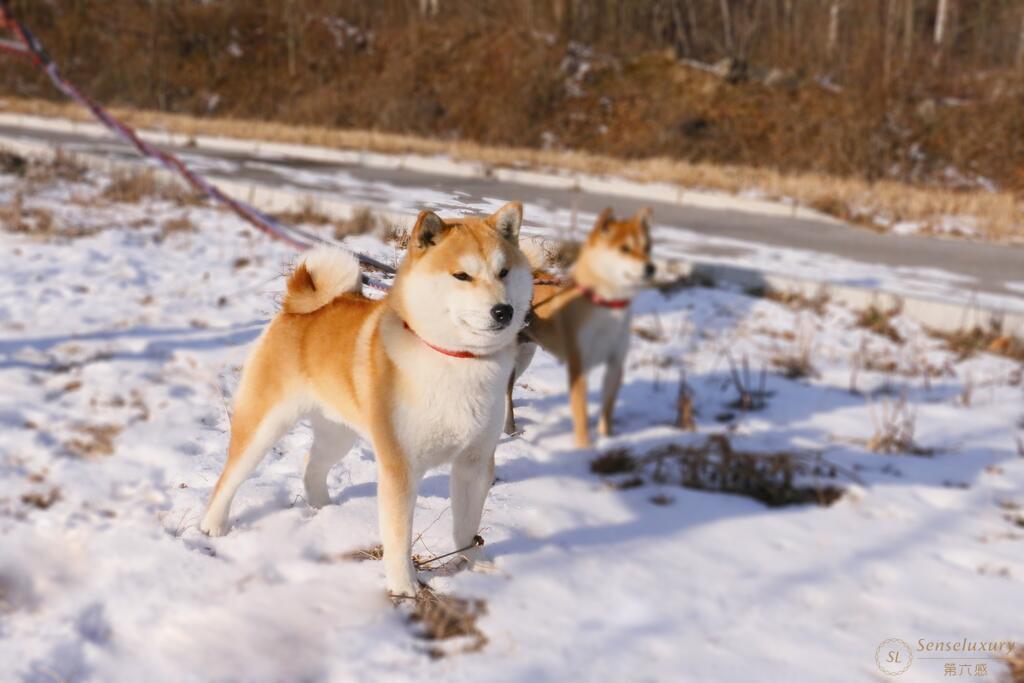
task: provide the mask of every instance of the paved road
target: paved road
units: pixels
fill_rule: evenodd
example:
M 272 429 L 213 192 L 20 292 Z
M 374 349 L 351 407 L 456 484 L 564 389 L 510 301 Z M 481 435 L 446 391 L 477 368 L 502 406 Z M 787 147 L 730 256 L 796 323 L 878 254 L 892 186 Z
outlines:
M 686 238 L 676 247 L 688 255 L 744 264 L 793 275 L 805 275 L 854 284 L 928 293 L 941 298 L 1003 300 L 1015 309 L 1024 304 L 1024 248 L 915 236 L 884 235 L 823 220 L 805 219 L 602 196 L 552 188 L 502 182 L 486 178 L 457 178 L 407 170 L 368 168 L 352 164 L 312 162 L 304 159 L 247 155 L 190 147 L 175 148 L 191 165 L 212 178 L 231 178 L 266 184 L 281 189 L 293 188 L 394 209 L 413 210 L 424 204 L 442 208 L 485 206 L 507 199 L 524 199 L 530 206 L 542 208 L 540 224 L 565 223 L 569 214 L 578 213 L 582 225 L 609 203 L 625 214 L 645 204 L 653 208 L 657 225 L 677 227 Z M 136 158 L 123 144 L 81 135 L 0 125 L 0 137 L 50 143 L 74 150 L 125 158 Z

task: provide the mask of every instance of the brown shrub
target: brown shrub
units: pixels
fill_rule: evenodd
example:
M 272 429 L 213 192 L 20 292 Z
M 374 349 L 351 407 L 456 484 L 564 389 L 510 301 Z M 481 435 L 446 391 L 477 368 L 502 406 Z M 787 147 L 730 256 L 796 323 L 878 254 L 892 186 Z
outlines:
M 773 301 L 795 310 L 809 310 L 819 315 L 824 314 L 830 298 L 824 291 L 813 297 L 809 297 L 797 291 L 788 291 L 767 287 L 761 287 L 746 291 L 748 295 Z
M 381 231 L 384 222 L 382 218 L 370 209 L 366 207 L 358 207 L 349 218 L 334 222 L 333 237 L 338 240 L 348 236 L 374 233 Z
M 486 613 L 486 604 L 483 600 L 462 598 L 437 592 L 423 585 L 414 600 L 410 621 L 420 627 L 420 636 L 429 641 L 438 641 L 462 637 L 469 638 L 469 643 L 461 652 L 475 652 L 481 650 L 489 640 L 477 626 L 477 619 Z M 435 646 L 428 648 L 428 654 L 434 658 L 440 658 L 448 653 L 440 647 Z
M 4 151 L 0 151 L 0 173 L 8 174 L 22 177 L 26 175 L 28 167 L 28 161 L 22 156 Z
M 181 204 L 192 204 L 198 202 L 200 198 L 177 182 L 159 179 L 152 169 L 140 169 L 130 171 L 118 170 L 113 173 L 109 183 L 100 194 L 102 198 L 112 202 L 123 203 L 136 203 L 145 199 L 162 199 Z
M 31 492 L 23 494 L 20 499 L 23 504 L 30 505 L 41 510 L 46 510 L 61 498 L 60 489 L 55 486 L 44 492 Z
M 161 229 L 163 236 L 178 233 L 189 232 L 193 232 L 197 229 L 188 216 L 181 216 L 165 220 L 161 225 Z
M 934 449 L 922 447 L 915 439 L 916 415 L 903 395 L 897 400 L 892 402 L 883 400 L 879 411 L 872 405 L 871 415 L 874 426 L 874 433 L 867 443 L 867 447 L 873 452 L 886 454 L 901 453 L 923 456 L 934 455 Z
M 816 454 L 747 452 L 735 450 L 726 434 L 710 435 L 704 442 L 694 445 L 670 444 L 650 451 L 639 460 L 643 468 L 655 482 L 663 484 L 672 483 L 688 488 L 743 495 L 760 501 L 771 507 L 812 503 L 825 506 L 832 505 L 842 494 L 842 489 L 833 483 L 821 484 L 822 480 L 834 481 L 837 476 L 837 468 Z
M 0 227 L 9 232 L 30 235 L 46 236 L 52 235 L 55 229 L 52 212 L 46 209 L 24 206 L 24 197 L 19 191 L 8 206 L 0 206 Z
M 1018 645 L 1013 652 L 1008 655 L 1005 659 L 1008 669 L 1000 679 L 1001 683 L 1024 683 L 1024 645 Z
M 609 475 L 632 472 L 637 468 L 638 464 L 636 460 L 628 450 L 624 449 L 614 449 L 606 452 L 594 459 L 590 464 L 590 468 L 591 472 L 601 475 Z
M 87 168 L 75 158 L 58 148 L 53 157 L 47 160 L 32 159 L 28 164 L 27 171 L 24 176 L 30 184 L 46 184 L 59 181 L 79 182 L 87 176 Z
M 1017 337 L 1003 333 L 1000 328 L 991 328 L 986 330 L 976 326 L 972 328 L 951 332 L 931 331 L 932 336 L 943 340 L 949 349 L 962 360 L 982 352 L 987 352 L 1024 363 L 1024 341 Z
M 899 332 L 895 328 L 892 324 L 892 318 L 899 314 L 899 310 L 893 310 L 885 312 L 874 306 L 872 306 L 861 311 L 857 315 L 856 324 L 860 327 L 867 329 L 876 334 L 887 338 L 896 343 L 902 343 L 903 339 Z
M 76 429 L 83 435 L 69 440 L 64 443 L 65 450 L 78 457 L 89 458 L 110 455 L 114 452 L 114 439 L 122 432 L 122 427 L 114 425 L 82 425 Z

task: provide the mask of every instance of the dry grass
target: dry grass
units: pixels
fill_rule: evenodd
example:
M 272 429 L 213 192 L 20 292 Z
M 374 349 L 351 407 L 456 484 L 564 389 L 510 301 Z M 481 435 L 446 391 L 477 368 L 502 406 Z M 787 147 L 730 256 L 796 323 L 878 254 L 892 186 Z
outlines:
M 52 158 L 46 161 L 38 160 L 28 160 L 25 172 L 21 174 L 31 184 L 47 184 L 56 181 L 62 181 L 77 182 L 83 180 L 87 174 L 87 169 L 72 156 L 58 149 Z
M 122 427 L 115 425 L 82 425 L 77 428 L 81 435 L 64 442 L 64 449 L 76 457 L 89 458 L 111 455 L 114 451 L 114 439 L 122 432 Z
M 770 359 L 773 366 L 777 369 L 788 379 L 798 379 L 817 376 L 818 372 L 813 363 L 814 339 L 813 333 L 809 332 L 805 328 L 793 341 L 792 345 L 788 349 L 777 352 Z
M 676 427 L 686 431 L 695 431 L 697 428 L 695 417 L 696 412 L 695 407 L 695 393 L 692 387 L 687 380 L 685 370 L 680 375 L 677 397 L 677 408 Z
M 340 240 L 347 236 L 369 234 L 373 233 L 380 234 L 386 232 L 385 222 L 381 216 L 367 207 L 358 207 L 349 218 L 334 222 L 333 235 L 335 239 Z
M 879 410 L 871 403 L 871 416 L 875 432 L 865 445 L 873 452 L 886 454 L 901 453 L 923 456 L 934 455 L 933 449 L 923 447 L 915 441 L 916 414 L 910 406 L 905 395 L 894 401 L 882 400 Z
M 52 212 L 41 208 L 25 207 L 23 193 L 17 192 L 11 202 L 5 206 L 0 206 L 0 228 L 8 232 L 30 235 L 51 235 L 54 231 L 54 224 Z
M 856 178 L 843 178 L 815 173 L 784 173 L 768 168 L 683 161 L 665 158 L 630 159 L 579 151 L 559 151 L 492 145 L 365 130 L 349 130 L 241 119 L 207 118 L 112 107 L 111 112 L 138 128 L 160 129 L 191 136 L 208 135 L 320 146 L 341 149 L 359 149 L 391 154 L 449 155 L 455 159 L 480 162 L 499 167 L 551 169 L 598 175 L 616 175 L 643 182 L 667 182 L 686 187 L 737 193 L 755 190 L 767 199 L 788 199 L 848 221 L 877 228 L 874 218 L 883 216 L 886 222 L 915 221 L 927 226 L 938 226 L 947 215 L 976 218 L 983 239 L 1024 241 L 1024 199 L 1010 192 L 964 191 L 914 186 L 896 181 L 871 182 Z M 89 122 L 91 117 L 77 106 L 30 99 L 4 98 L 6 110 Z
M 1008 668 L 999 681 L 1002 683 L 1024 683 L 1024 645 L 1018 645 L 1013 652 L 1008 655 L 1005 659 Z
M 22 177 L 26 175 L 28 168 L 28 162 L 24 157 L 3 151 L 0 151 L 0 173 Z
M 577 240 L 545 239 L 543 240 L 534 240 L 534 244 L 538 247 L 543 258 L 542 270 L 553 270 L 557 272 L 563 272 L 568 271 L 578 258 L 583 244 Z
M 414 601 L 410 621 L 420 627 L 419 635 L 426 640 L 435 642 L 456 638 L 467 638 L 469 643 L 459 650 L 465 653 L 480 651 L 489 641 L 477 625 L 478 618 L 486 613 L 486 604 L 483 600 L 462 598 L 437 592 L 426 586 L 422 586 Z M 432 658 L 439 658 L 450 653 L 438 645 L 433 645 L 427 651 Z
M 746 412 L 762 410 L 767 406 L 767 400 L 772 394 L 766 390 L 767 370 L 763 367 L 758 377 L 758 382 L 755 389 L 749 363 L 749 359 L 745 354 L 739 367 L 731 354 L 727 350 L 726 355 L 729 364 L 730 376 L 731 381 L 738 393 L 738 397 L 728 407 Z
M 819 315 L 823 315 L 829 301 L 828 295 L 823 291 L 815 297 L 808 297 L 796 291 L 787 291 L 775 289 L 768 287 L 760 287 L 746 291 L 748 295 L 773 301 L 794 310 L 809 310 Z
M 857 313 L 856 325 L 888 339 L 898 344 L 903 342 L 902 336 L 895 328 L 892 323 L 892 318 L 899 314 L 900 310 L 883 311 L 874 306 L 872 306 Z
M 383 559 L 383 546 L 380 544 L 377 545 L 358 549 L 341 554 L 337 557 L 342 560 L 359 562 L 370 561 L 379 561 Z
M 394 245 L 399 250 L 403 250 L 407 249 L 410 235 L 409 231 L 397 225 L 387 225 L 381 235 L 381 239 L 386 243 Z
M 112 174 L 110 182 L 103 190 L 100 195 L 104 200 L 120 203 L 136 203 L 145 199 L 159 198 L 182 204 L 189 204 L 198 202 L 199 198 L 193 193 L 179 184 L 158 179 L 155 173 L 149 169 L 134 171 L 116 171 Z
M 961 361 L 982 352 L 991 353 L 1024 363 L 1024 341 L 1012 335 L 1007 335 L 997 328 L 985 330 L 979 327 L 949 333 L 932 330 L 931 335 L 944 341 L 951 352 L 955 353 Z
M 339 240 L 351 235 L 374 234 L 381 235 L 385 241 L 392 241 L 397 237 L 387 231 L 393 229 L 380 214 L 367 207 L 357 207 L 351 216 L 346 219 L 336 219 L 326 215 L 316 207 L 315 202 L 307 201 L 302 204 L 299 210 L 274 214 L 275 218 L 285 224 L 300 225 L 330 226 L 333 238 Z
M 41 510 L 45 510 L 61 499 L 60 489 L 55 486 L 44 492 L 31 492 L 23 494 L 20 498 L 21 502 Z
M 838 469 L 815 454 L 745 452 L 734 449 L 728 436 L 719 434 L 709 436 L 704 442 L 694 445 L 670 444 L 657 448 L 638 458 L 627 453 L 634 468 L 628 472 L 642 471 L 658 484 L 674 484 L 687 488 L 743 495 L 760 501 L 771 507 L 811 503 L 828 506 L 835 502 L 842 494 L 842 489 L 832 483 L 820 484 L 821 480 L 835 481 Z M 630 487 L 643 484 L 643 480 L 634 475 L 627 481 Z
M 161 225 L 161 234 L 163 238 L 172 234 L 193 232 L 197 229 L 188 216 L 183 216 L 167 219 Z
M 637 469 L 638 465 L 636 458 L 626 449 L 615 449 L 606 452 L 594 459 L 590 464 L 590 469 L 592 473 L 606 476 L 611 475 L 633 472 Z

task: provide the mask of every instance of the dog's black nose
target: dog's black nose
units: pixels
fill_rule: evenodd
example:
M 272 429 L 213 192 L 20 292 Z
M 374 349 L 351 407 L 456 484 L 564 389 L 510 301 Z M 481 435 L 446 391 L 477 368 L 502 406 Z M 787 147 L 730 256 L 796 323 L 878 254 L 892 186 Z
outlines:
M 644 274 L 646 278 L 651 279 L 655 274 L 656 270 L 656 266 L 652 263 L 648 262 L 645 267 Z
M 497 322 L 503 325 L 507 325 L 512 319 L 514 310 L 512 306 L 508 304 L 497 304 L 491 308 L 491 317 Z

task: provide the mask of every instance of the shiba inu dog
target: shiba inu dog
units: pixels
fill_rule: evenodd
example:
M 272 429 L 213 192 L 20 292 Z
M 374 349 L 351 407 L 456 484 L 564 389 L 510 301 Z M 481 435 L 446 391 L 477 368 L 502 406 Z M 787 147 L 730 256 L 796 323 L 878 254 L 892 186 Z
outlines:
M 623 372 L 623 365 L 629 345 L 631 300 L 654 275 L 656 268 L 650 259 L 650 210 L 645 208 L 629 219 L 617 220 L 609 207 L 600 214 L 571 271 L 573 284 L 569 287 L 540 283 L 534 288 L 533 317 L 519 347 L 515 370 L 507 386 L 505 431 L 511 434 L 516 430 L 512 404 L 512 390 L 515 380 L 528 366 L 539 344 L 567 365 L 571 408 L 576 445 L 582 447 L 590 445 L 587 409 L 587 374 L 595 366 L 606 365 L 598 430 L 601 435 L 611 435 L 613 411 Z M 542 256 L 527 248 L 527 253 L 535 270 L 542 268 Z M 543 282 L 546 274 L 538 272 L 538 279 Z
M 379 513 L 387 588 L 393 595 L 414 596 L 418 587 L 411 556 L 411 533 L 417 486 L 426 469 L 452 462 L 450 486 L 455 548 L 472 544 L 493 477 L 493 454 L 503 426 L 502 392 L 513 369 L 516 338 L 529 311 L 532 286 L 531 268 L 517 245 L 522 216 L 522 204 L 509 203 L 489 217 L 443 220 L 432 212 L 421 212 L 410 235 L 408 252 L 398 270 L 392 291 L 377 301 L 361 295 L 358 261 L 340 249 L 310 252 L 289 277 L 282 311 L 271 321 L 246 362 L 235 403 L 227 462 L 215 488 L 199 528 L 211 535 L 225 534 L 231 502 L 238 488 L 282 434 L 300 418 L 311 418 L 315 438 L 303 474 L 308 502 L 316 508 L 330 503 L 326 475 L 361 436 L 370 442 L 377 458 Z

